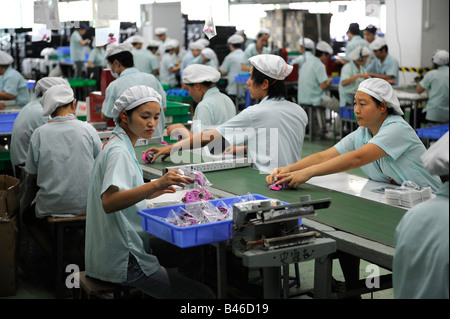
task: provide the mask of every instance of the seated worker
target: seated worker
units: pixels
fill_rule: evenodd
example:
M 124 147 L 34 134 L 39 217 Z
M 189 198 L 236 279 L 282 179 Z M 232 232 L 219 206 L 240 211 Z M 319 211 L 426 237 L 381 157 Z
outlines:
M 334 97 L 326 95 L 326 91 L 332 81 L 332 77 L 327 75 L 325 64 L 323 63 L 329 55 L 333 54 L 333 49 L 329 44 L 321 40 L 316 46 L 315 56 L 312 56 L 304 62 L 299 71 L 298 88 L 298 103 L 301 105 L 311 105 L 316 107 L 320 106 L 331 110 L 335 112 L 339 113 L 339 101 Z M 324 124 L 319 122 L 322 134 L 326 134 L 326 128 Z M 336 116 L 336 127 L 340 126 L 340 121 Z M 309 121 L 314 121 L 314 119 L 309 119 Z
M 372 49 L 376 58 L 367 70 L 369 75 L 369 76 L 383 79 L 387 81 L 391 84 L 395 84 L 398 80 L 399 70 L 399 63 L 397 59 L 388 53 L 388 47 L 384 38 L 378 38 L 370 44 L 370 49 Z
M 363 32 L 364 38 L 367 42 L 369 44 L 370 54 L 365 66 L 366 69 L 369 69 L 371 65 L 375 59 L 375 54 L 374 56 L 373 50 L 370 49 L 370 44 L 374 41 L 379 38 L 377 34 L 377 27 L 371 24 L 369 24 L 364 30 Z
M 241 48 L 245 38 L 239 35 L 235 34 L 226 39 L 230 49 L 230 52 L 224 59 L 221 66 L 219 68 L 220 73 L 227 78 L 227 86 L 225 90 L 227 95 L 233 100 L 235 100 L 237 93 L 237 88 L 235 78 L 238 74 L 242 73 L 241 66 L 242 57 L 244 53 Z
M 313 40 L 306 38 L 301 37 L 298 42 L 299 44 L 298 43 L 299 56 L 292 61 L 291 63 L 292 65 L 297 64 L 298 66 L 299 71 L 304 62 L 309 59 L 309 58 L 314 56 L 314 49 L 315 45 Z
M 40 102 L 43 106 L 43 116 L 51 116 L 49 122 L 37 128 L 31 137 L 25 167 L 26 172 L 36 179 L 36 183 L 39 188 L 35 199 L 31 205 L 24 213 L 22 218 L 30 233 L 48 256 L 52 258 L 52 252 L 50 238 L 46 225 L 43 221 L 47 216 L 66 217 L 85 215 L 87 202 L 87 189 L 94 161 L 101 149 L 102 145 L 100 138 L 96 130 L 88 123 L 78 120 L 75 114 L 75 104 L 73 90 L 65 84 L 58 84 L 47 89 Z
M 351 51 L 347 56 L 350 60 L 350 62 L 344 65 L 341 70 L 340 76 L 339 93 L 339 97 L 340 107 L 353 105 L 354 96 L 360 83 L 365 79 L 369 77 L 366 70 L 364 66 L 367 60 L 370 55 L 370 50 L 366 47 L 360 46 Z
M 448 132 L 428 149 L 421 157 L 425 167 L 431 174 L 440 176 L 445 182 L 436 194 L 436 197 L 416 205 L 405 214 L 397 226 L 395 234 L 395 251 L 393 261 L 393 290 L 395 299 L 449 299 L 449 167 L 449 132 Z
M 26 81 L 22 74 L 16 70 L 10 65 L 14 62 L 12 56 L 5 52 L 0 50 L 0 109 L 4 109 L 6 105 L 1 100 L 15 100 L 17 106 L 23 106 L 30 102 L 30 97 Z
M 216 55 L 214 51 L 210 48 L 207 47 L 201 50 L 201 54 L 193 59 L 189 64 L 190 65 L 197 64 L 201 64 L 213 67 L 213 68 L 218 69 L 218 66 L 215 61 L 216 59 Z
M 360 28 L 358 23 L 350 23 L 347 33 L 349 40 L 346 46 L 346 50 L 345 51 L 346 55 L 343 60 L 348 62 L 347 63 L 351 61 L 351 59 L 349 55 L 354 49 L 360 46 L 363 46 L 369 48 L 369 44 L 366 40 L 366 39 L 361 37 L 361 33 Z
M 190 95 L 197 104 L 193 118 L 193 124 L 190 132 L 185 128 L 183 124 L 172 124 L 167 127 L 167 134 L 176 138 L 181 135 L 185 138 L 202 131 L 202 127 L 207 126 L 217 126 L 224 123 L 237 114 L 234 102 L 226 95 L 220 92 L 215 85 L 220 79 L 220 73 L 212 67 L 198 64 L 189 65 L 183 72 L 182 77 L 182 82 L 188 90 Z
M 177 57 L 175 53 L 175 49 L 178 45 L 178 41 L 174 40 L 169 40 L 164 46 L 166 50 L 162 56 L 161 60 L 160 65 L 159 75 L 161 83 L 168 85 L 172 87 L 176 87 L 180 84 L 177 78 L 177 75 L 181 69 L 181 62 L 177 62 Z
M 270 31 L 267 29 L 261 29 L 258 33 L 256 37 L 256 43 L 249 44 L 246 48 L 241 62 L 241 70 L 248 73 L 252 66 L 249 60 L 251 57 L 262 54 L 270 54 L 270 49 L 267 47 L 270 36 Z
M 158 127 L 153 135 L 155 137 L 162 137 L 165 127 L 165 120 L 164 111 L 166 107 L 166 94 L 161 84 L 154 75 L 138 71 L 134 66 L 133 54 L 131 53 L 132 47 L 129 43 L 124 43 L 117 45 L 109 45 L 105 54 L 111 72 L 116 79 L 107 86 L 105 93 L 105 99 L 102 105 L 102 120 L 107 121 L 113 117 L 112 111 L 114 106 L 114 103 L 123 92 L 128 88 L 137 85 L 145 85 L 154 88 L 162 97 L 162 110 L 160 115 Z
M 154 161 L 161 155 L 163 160 L 171 154 L 181 149 L 199 148 L 211 142 L 217 145 L 222 145 L 222 137 L 232 146 L 246 144 L 248 156 L 260 171 L 269 172 L 280 163 L 292 163 L 301 158 L 302 147 L 304 139 L 306 125 L 308 121 L 306 113 L 299 105 L 288 101 L 284 98 L 285 92 L 284 80 L 292 71 L 293 67 L 289 65 L 279 56 L 267 54 L 250 57 L 252 66 L 247 84 L 249 92 L 252 98 L 261 100 L 260 103 L 247 108 L 226 122 L 214 129 L 193 135 L 190 139 L 186 139 L 169 146 L 160 148 L 150 148 L 144 152 L 150 151 L 154 152 Z
M 127 89 L 115 102 L 113 112 L 116 125 L 111 138 L 105 143 L 102 151 L 96 159 L 89 184 L 87 208 L 85 253 L 86 275 L 110 282 L 119 283 L 136 288 L 156 298 L 213 298 L 214 294 L 208 287 L 197 281 L 201 274 L 201 259 L 197 252 L 197 247 L 182 249 L 150 235 L 142 229 L 141 217 L 137 214 L 138 210 L 146 209 L 146 199 L 157 197 L 162 194 L 175 192 L 174 186 L 183 186 L 193 181 L 179 176 L 175 170 L 170 171 L 160 178 L 152 182 L 145 183 L 133 148 L 139 138 L 150 139 L 157 126 L 161 108 L 162 97 L 154 89 L 140 84 Z M 179 267 L 179 272 L 167 267 Z
M 432 60 L 435 70 L 428 71 L 417 86 L 417 93 L 421 93 L 426 90 L 428 90 L 428 100 L 422 112 L 426 112 L 426 120 L 434 124 L 438 124 L 449 123 L 449 53 L 444 50 L 437 50 L 433 55 Z
M 133 47 L 132 51 L 135 68 L 136 67 L 140 72 L 144 72 L 155 75 L 155 76 L 159 74 L 159 59 L 150 51 L 146 49 L 143 49 L 143 45 L 145 41 L 143 37 L 138 35 L 135 35 L 126 40 L 131 43 Z
M 43 116 L 43 108 L 41 103 L 40 103 L 42 95 L 46 92 L 47 89 L 55 85 L 64 84 L 71 87 L 66 79 L 58 77 L 44 77 L 37 82 L 35 86 L 35 92 L 36 98 L 21 109 L 14 122 L 11 138 L 11 162 L 14 167 L 25 164 L 26 160 L 29 143 L 34 130 L 48 122 L 48 117 Z
M 403 113 L 392 86 L 384 79 L 372 78 L 363 81 L 359 86 L 355 96 L 354 111 L 359 127 L 353 132 L 346 136 L 334 146 L 324 151 L 313 154 L 295 163 L 275 169 L 266 179 L 267 183 L 271 184 L 277 179 L 276 185 L 287 181 L 290 187 L 296 188 L 313 177 L 343 172 L 360 167 L 369 178 L 375 181 L 400 185 L 405 181 L 411 181 L 423 187 L 430 186 L 434 193 L 441 187 L 442 183 L 438 176 L 432 175 L 425 169 L 420 158 L 426 150 L 424 145 L 413 128 L 402 118 Z M 342 254 L 340 260 L 347 287 L 354 288 L 359 279 L 359 258 Z

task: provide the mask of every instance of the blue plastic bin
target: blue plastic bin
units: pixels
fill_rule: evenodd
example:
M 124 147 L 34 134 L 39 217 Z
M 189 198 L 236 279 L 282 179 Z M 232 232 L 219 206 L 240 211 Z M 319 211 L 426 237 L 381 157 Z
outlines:
M 344 106 L 339 108 L 339 114 L 341 118 L 350 119 L 354 119 L 354 115 L 353 106 Z
M 424 128 L 420 129 L 416 129 L 419 138 L 426 138 L 430 139 L 437 140 L 443 136 L 448 130 L 449 132 L 449 124 L 444 124 L 446 125 L 442 125 Z
M 19 113 L 3 113 L 5 114 L 0 114 L 0 133 L 11 133 L 12 131 L 14 122 L 18 114 Z
M 222 241 L 226 241 L 232 237 L 232 229 L 233 221 L 229 220 L 186 227 L 178 227 L 163 220 L 160 218 L 167 218 L 171 210 L 177 211 L 179 207 L 185 207 L 184 204 L 162 207 L 141 210 L 137 212 L 142 218 L 142 226 L 145 231 L 155 236 L 179 247 L 184 248 L 218 242 Z M 216 207 L 222 201 L 229 206 L 239 201 L 240 196 L 235 197 L 223 198 L 209 201 Z M 251 194 L 256 200 L 269 199 L 268 197 L 257 194 Z M 298 223 L 301 224 L 301 219 Z

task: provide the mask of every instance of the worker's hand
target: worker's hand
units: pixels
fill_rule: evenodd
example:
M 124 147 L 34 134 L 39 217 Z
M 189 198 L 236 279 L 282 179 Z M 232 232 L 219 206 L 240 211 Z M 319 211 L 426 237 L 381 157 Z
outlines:
M 307 167 L 306 169 L 304 169 L 292 172 L 278 174 L 279 180 L 274 184 L 278 185 L 284 183 L 289 183 L 289 187 L 293 188 L 297 188 L 300 184 L 304 183 L 309 180 L 312 176 L 309 173 L 309 171 Z
M 151 162 L 152 163 L 154 163 L 159 156 L 163 156 L 162 157 L 163 162 L 167 157 L 169 157 L 171 153 L 172 145 L 168 145 L 170 146 L 161 147 L 161 148 L 152 147 L 143 151 L 143 153 L 152 152 L 153 152 L 153 158 Z
M 178 170 L 169 170 L 167 173 L 157 180 L 155 182 L 159 191 L 162 191 L 170 189 L 170 187 L 177 186 L 184 187 L 186 183 L 187 184 L 191 184 L 194 180 L 189 176 L 184 175 L 182 176 L 178 174 Z
M 2 110 L 6 108 L 6 104 L 1 102 L 0 103 L 0 110 Z
M 276 181 L 278 180 L 280 174 L 288 173 L 290 171 L 286 168 L 288 167 L 281 167 L 279 168 L 275 168 L 272 172 L 271 174 L 266 177 L 266 182 L 271 185 L 272 184 Z
M 174 186 L 169 186 L 169 187 L 163 190 L 160 190 L 153 193 L 148 197 L 145 199 L 151 199 L 156 198 L 164 194 L 173 193 L 177 192 Z
M 360 72 L 359 77 L 366 79 L 368 79 L 370 76 L 366 73 L 361 73 Z
M 241 145 L 242 146 L 231 146 L 231 145 L 227 147 L 223 152 L 224 155 L 241 155 L 243 156 L 246 152 L 246 147 Z
M 184 125 L 177 123 L 178 124 L 173 124 L 166 127 L 167 133 L 167 134 L 171 139 L 174 138 L 178 140 L 180 140 L 191 137 L 190 136 L 190 133 Z

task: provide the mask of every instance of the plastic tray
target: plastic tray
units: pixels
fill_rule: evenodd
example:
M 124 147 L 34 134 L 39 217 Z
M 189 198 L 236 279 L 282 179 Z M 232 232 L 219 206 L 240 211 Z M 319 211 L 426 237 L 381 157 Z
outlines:
M 180 123 L 184 124 L 188 122 L 190 117 L 190 114 L 184 115 L 179 115 L 167 116 L 166 112 L 165 114 L 166 114 L 165 120 L 166 124 L 171 124 Z
M 344 106 L 339 108 L 339 114 L 341 118 L 350 119 L 355 119 L 354 116 L 353 106 Z
M 166 106 L 167 106 L 165 113 L 166 116 L 181 115 L 189 115 L 190 111 L 190 105 L 188 104 L 180 103 L 169 101 L 168 101 Z
M 163 220 L 157 217 L 166 218 L 172 209 L 175 211 L 180 207 L 185 207 L 185 204 L 162 207 L 141 210 L 137 212 L 142 218 L 142 226 L 145 231 L 153 235 L 177 246 L 183 248 L 213 243 L 217 242 L 226 241 L 232 237 L 232 220 L 223 221 L 186 227 L 178 227 Z M 226 204 L 230 205 L 238 201 L 240 196 L 212 200 L 208 201 L 217 206 L 221 200 Z M 251 194 L 257 200 L 270 198 L 257 194 Z
M 16 113 L 6 113 L 0 114 L 0 123 L 14 122 L 19 113 L 18 112 Z
M 436 140 L 440 138 L 448 131 L 449 131 L 449 124 L 445 124 L 445 125 L 436 126 L 425 128 L 420 129 L 416 129 L 419 138 L 423 138 L 434 139 Z

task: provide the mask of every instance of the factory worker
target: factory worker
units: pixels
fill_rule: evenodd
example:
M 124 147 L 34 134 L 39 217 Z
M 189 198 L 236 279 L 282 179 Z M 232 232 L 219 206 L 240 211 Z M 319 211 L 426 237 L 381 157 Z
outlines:
M 147 50 L 149 50 L 156 58 L 158 54 L 158 49 L 161 43 L 161 41 L 157 40 L 149 40 L 147 44 Z
M 197 104 L 193 118 L 193 124 L 190 132 L 181 124 L 173 124 L 167 127 L 167 134 L 176 138 L 181 134 L 185 138 L 190 137 L 193 131 L 194 134 L 201 132 L 205 126 L 208 127 L 220 125 L 226 122 L 236 114 L 236 108 L 234 102 L 226 95 L 220 92 L 215 85 L 220 79 L 220 73 L 214 68 L 209 66 L 198 64 L 194 64 L 187 67 L 183 72 L 182 77 L 182 81 L 184 85 L 188 90 L 190 95 Z
M 417 92 L 420 93 L 428 89 L 428 99 L 423 112 L 426 112 L 426 120 L 435 124 L 449 123 L 449 52 L 445 50 L 437 50 L 433 55 L 432 60 L 435 70 L 428 71 L 417 86 Z
M 116 124 L 112 137 L 105 143 L 103 149 L 95 163 L 89 184 L 86 229 L 85 254 L 85 269 L 88 276 L 110 282 L 119 283 L 136 288 L 156 298 L 210 298 L 215 297 L 210 289 L 196 280 L 201 274 L 201 259 L 196 248 L 182 249 L 149 235 L 142 228 L 141 217 L 135 212 L 146 208 L 146 199 L 154 198 L 166 193 L 175 193 L 174 185 L 182 187 L 192 181 L 177 174 L 175 170 L 170 171 L 157 180 L 145 184 L 142 171 L 135 156 L 134 146 L 139 138 L 150 139 L 156 129 L 161 111 L 162 96 L 150 87 L 139 85 L 127 88 L 114 104 L 114 120 Z M 166 268 L 165 263 L 170 267 L 179 267 L 179 271 Z
M 214 51 L 210 48 L 206 48 L 202 49 L 201 54 L 192 60 L 189 64 L 190 65 L 197 64 L 201 64 L 213 67 L 213 68 L 218 69 L 218 66 L 216 62 L 216 55 Z
M 74 78 L 81 78 L 82 74 L 82 71 L 86 57 L 85 56 L 89 49 L 88 44 L 90 43 L 90 39 L 83 39 L 83 36 L 87 33 L 88 26 L 84 24 L 80 24 L 80 28 L 74 30 L 70 37 L 70 58 L 73 63 L 74 74 Z
M 230 48 L 230 52 L 224 59 L 222 64 L 219 68 L 219 70 L 223 76 L 226 76 L 227 80 L 227 84 L 226 91 L 227 95 L 234 100 L 235 100 L 237 92 L 237 88 L 235 78 L 238 74 L 242 73 L 241 67 L 241 63 L 244 53 L 241 48 L 244 42 L 244 39 L 241 35 L 235 34 L 228 38 L 227 42 Z
M 181 68 L 181 62 L 177 61 L 175 50 L 178 44 L 178 40 L 171 40 L 165 44 L 165 51 L 162 57 L 160 65 L 160 80 L 162 84 L 168 85 L 172 87 L 176 87 L 180 85 L 177 76 Z
M 182 64 L 181 69 L 183 70 L 189 65 L 192 60 L 200 55 L 202 50 L 205 48 L 204 44 L 203 44 L 199 41 L 194 41 L 189 44 L 189 50 L 183 58 L 182 60 Z
M 107 121 L 114 117 L 112 112 L 114 105 L 114 103 L 127 88 L 137 85 L 145 85 L 154 88 L 162 97 L 162 101 L 161 106 L 162 108 L 158 126 L 153 136 L 162 138 L 165 126 L 165 120 L 164 111 L 166 107 L 166 94 L 161 84 L 154 75 L 138 71 L 134 66 L 133 56 L 131 52 L 132 48 L 131 44 L 127 43 L 123 43 L 121 44 L 108 46 L 105 55 L 111 72 L 117 79 L 110 83 L 106 89 L 105 95 L 105 99 L 102 105 L 102 120 Z
M 155 35 L 161 43 L 158 48 L 158 53 L 161 58 L 162 56 L 166 50 L 165 46 L 171 39 L 171 38 L 167 36 L 168 29 L 164 27 L 159 27 L 154 30 Z
M 370 49 L 364 46 L 359 46 L 347 55 L 350 60 L 350 62 L 346 64 L 342 67 L 340 75 L 339 92 L 339 97 L 340 107 L 347 106 L 353 106 L 354 96 L 360 83 L 369 77 L 366 70 L 364 66 L 366 63 L 370 55 Z
M 323 107 L 339 113 L 339 101 L 333 96 L 329 96 L 326 91 L 333 80 L 332 77 L 327 75 L 325 65 L 323 62 L 327 59 L 329 55 L 333 54 L 333 50 L 331 46 L 324 41 L 319 41 L 316 46 L 315 56 L 312 56 L 303 63 L 299 71 L 298 88 L 297 98 L 300 105 L 311 105 L 315 107 Z M 320 134 L 326 134 L 326 128 L 323 120 L 325 115 L 323 113 L 319 122 Z M 336 128 L 340 126 L 340 121 L 338 117 L 336 117 Z M 317 119 L 314 117 L 309 121 L 314 121 Z
M 399 185 L 406 181 L 411 181 L 422 187 L 430 186 L 434 193 L 441 187 L 442 183 L 438 176 L 430 174 L 425 168 L 419 157 L 425 153 L 426 149 L 416 132 L 403 118 L 399 102 L 391 85 L 385 79 L 371 78 L 361 82 L 355 95 L 354 104 L 354 111 L 359 127 L 331 148 L 311 155 L 293 164 L 275 169 L 266 179 L 267 183 L 271 184 L 277 179 L 277 183 L 288 182 L 291 187 L 296 188 L 301 184 L 306 182 L 313 177 L 343 172 L 360 167 L 371 180 Z M 351 256 L 342 254 L 341 265 L 348 288 L 354 287 L 359 279 L 359 259 Z
M 377 34 L 377 29 L 374 25 L 370 24 L 364 29 L 363 34 L 364 38 L 367 42 L 369 44 L 370 54 L 370 55 L 365 65 L 366 70 L 367 68 L 368 70 L 375 59 L 376 58 L 374 53 L 372 49 L 370 49 L 370 44 L 372 43 L 379 38 Z
M 266 29 L 261 29 L 258 33 L 256 37 L 256 43 L 253 43 L 247 46 L 247 48 L 245 49 L 243 58 L 241 62 L 241 70 L 245 72 L 246 71 L 248 72 L 252 66 L 250 62 L 249 63 L 249 58 L 261 54 L 269 54 L 270 52 L 269 48 L 267 47 L 270 36 L 270 30 Z
M 343 59 L 348 62 L 351 61 L 349 54 L 357 48 L 357 47 L 362 46 L 369 48 L 369 44 L 365 39 L 360 36 L 360 31 L 359 24 L 357 23 L 351 23 L 349 26 L 347 33 L 349 40 L 346 46 L 346 55 Z
M 44 221 L 46 216 L 63 217 L 72 217 L 86 214 L 87 194 L 87 189 L 94 161 L 101 149 L 102 143 L 96 130 L 88 123 L 78 120 L 75 114 L 75 104 L 73 90 L 65 83 L 52 86 L 46 90 L 40 101 L 43 107 L 43 116 L 51 116 L 49 122 L 37 128 L 32 134 L 28 150 L 25 167 L 26 172 L 36 179 L 36 184 L 39 189 L 32 204 L 23 214 L 22 219 L 31 234 L 49 257 L 53 257 L 52 252 L 49 232 Z
M 425 167 L 431 174 L 440 176 L 445 182 L 436 194 L 436 197 L 416 205 L 405 214 L 397 226 L 395 234 L 395 251 L 393 261 L 393 284 L 394 298 L 399 299 L 449 299 L 449 167 L 449 131 L 422 155 L 421 159 Z
M 13 60 L 12 56 L 7 53 L 3 51 L 0 51 L 0 109 L 5 109 L 5 103 L 2 103 L 2 100 L 15 100 L 17 106 L 24 106 L 30 101 L 30 97 L 26 81 L 22 74 L 16 70 L 12 66 Z
M 93 68 L 97 67 L 103 69 L 107 66 L 107 62 L 105 59 L 105 47 L 107 43 L 107 40 L 106 40 L 102 43 L 98 41 L 97 40 L 96 45 L 89 53 L 88 59 L 87 61 L 87 65 L 89 68 Z
M 308 38 L 305 38 L 301 37 L 298 42 L 299 44 L 298 43 L 299 56 L 292 61 L 291 63 L 292 65 L 297 64 L 298 64 L 299 71 L 303 63 L 311 57 L 314 56 L 314 50 L 315 46 L 314 41 Z
M 223 137 L 231 146 L 246 146 L 248 156 L 260 171 L 266 172 L 278 164 L 286 165 L 300 160 L 307 121 L 307 116 L 304 110 L 297 104 L 287 101 L 284 96 L 285 92 L 284 80 L 292 71 L 293 67 L 289 65 L 279 56 L 267 54 L 250 57 L 252 66 L 247 84 L 252 99 L 260 99 L 260 103 L 247 108 L 223 124 L 212 130 L 197 134 L 190 138 L 166 147 L 149 149 L 155 152 L 155 159 L 160 156 L 164 158 L 181 149 L 203 146 L 211 142 L 221 145 Z
M 385 38 L 379 38 L 370 43 L 370 49 L 373 50 L 374 54 L 376 58 L 367 70 L 370 76 L 380 78 L 385 80 L 394 85 L 398 80 L 399 70 L 399 63 L 397 59 L 388 53 L 388 47 Z
M 143 50 L 143 46 L 145 41 L 143 37 L 138 35 L 135 35 L 126 40 L 131 43 L 133 47 L 132 51 L 135 68 L 142 72 L 156 75 L 159 74 L 159 59 L 148 50 L 144 49 Z

